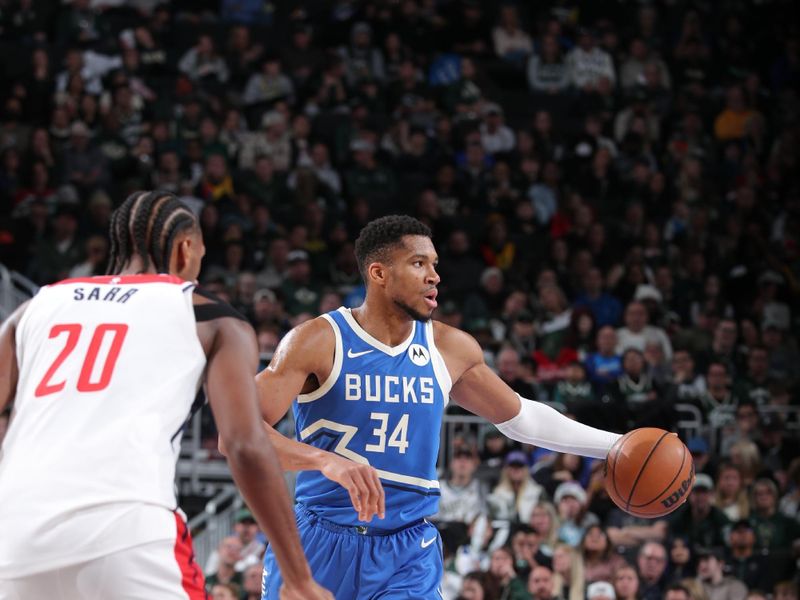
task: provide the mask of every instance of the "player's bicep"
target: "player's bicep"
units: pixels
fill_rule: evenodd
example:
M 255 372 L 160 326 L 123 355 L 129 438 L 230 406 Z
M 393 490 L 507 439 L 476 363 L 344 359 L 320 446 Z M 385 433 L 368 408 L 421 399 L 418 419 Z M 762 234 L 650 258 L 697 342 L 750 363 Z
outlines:
M 206 390 L 220 435 L 224 440 L 230 440 L 234 434 L 240 435 L 250 427 L 257 428 L 262 427 L 257 404 L 257 395 L 253 377 L 257 369 L 258 360 L 257 343 L 253 330 L 248 324 L 231 319 L 220 321 L 212 351 L 209 356 L 206 377 Z
M 451 398 L 458 404 L 467 410 L 488 420 L 493 423 L 501 423 L 514 417 L 520 412 L 520 401 L 518 395 L 482 361 L 467 370 L 453 387 L 450 394 Z
M 18 380 L 18 366 L 16 354 L 16 328 L 23 313 L 28 306 L 27 302 L 17 309 L 0 327 L 0 411 L 4 410 L 14 399 Z
M 299 326 L 288 333 L 281 341 L 270 364 L 256 376 L 256 382 L 262 416 L 264 420 L 274 426 L 287 412 L 294 398 L 305 391 L 304 387 L 310 376 L 315 376 L 318 381 L 323 381 L 330 372 L 335 346 L 334 335 L 330 325 L 323 319 L 315 319 Z

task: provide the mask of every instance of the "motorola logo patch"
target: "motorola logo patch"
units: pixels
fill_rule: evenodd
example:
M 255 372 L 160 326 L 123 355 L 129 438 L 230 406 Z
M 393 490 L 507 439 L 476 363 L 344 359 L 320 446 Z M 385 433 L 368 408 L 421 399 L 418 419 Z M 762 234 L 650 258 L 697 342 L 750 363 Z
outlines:
M 421 367 L 427 365 L 430 361 L 429 350 L 418 344 L 411 344 L 408 350 L 408 356 L 414 364 Z

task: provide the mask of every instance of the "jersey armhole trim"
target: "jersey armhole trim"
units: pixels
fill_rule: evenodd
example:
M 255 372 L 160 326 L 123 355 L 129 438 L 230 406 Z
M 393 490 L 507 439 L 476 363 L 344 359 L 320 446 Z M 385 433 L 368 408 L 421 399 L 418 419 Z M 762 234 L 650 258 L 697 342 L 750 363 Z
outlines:
M 338 379 L 340 374 L 343 361 L 343 345 L 341 333 L 338 326 L 332 317 L 328 313 L 321 316 L 331 325 L 335 338 L 334 362 L 330 373 L 328 377 L 322 385 L 311 393 L 297 395 L 297 403 L 308 403 L 317 400 L 328 393 Z
M 434 338 L 433 320 L 429 320 L 425 325 L 425 330 L 428 346 L 431 356 L 431 361 L 435 376 L 443 394 L 444 407 L 448 405 L 450 391 L 452 387 L 452 380 L 443 358 L 437 348 Z

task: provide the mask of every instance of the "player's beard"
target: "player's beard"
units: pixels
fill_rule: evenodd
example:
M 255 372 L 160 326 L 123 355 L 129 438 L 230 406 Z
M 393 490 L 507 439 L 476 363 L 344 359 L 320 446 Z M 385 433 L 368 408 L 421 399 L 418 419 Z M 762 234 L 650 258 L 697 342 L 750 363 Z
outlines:
M 426 322 L 430 320 L 432 315 L 432 312 L 426 315 L 421 313 L 404 302 L 402 300 L 394 299 L 394 303 L 408 315 L 414 320 L 419 321 Z

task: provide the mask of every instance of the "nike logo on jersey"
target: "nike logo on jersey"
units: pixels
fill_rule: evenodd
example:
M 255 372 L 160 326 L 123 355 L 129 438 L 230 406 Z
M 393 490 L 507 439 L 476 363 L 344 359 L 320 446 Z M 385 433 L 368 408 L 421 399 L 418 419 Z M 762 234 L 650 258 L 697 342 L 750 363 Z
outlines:
M 425 549 L 426 548 L 435 542 L 437 538 L 435 536 L 429 540 L 425 540 L 424 537 L 421 541 L 421 548 Z
M 356 358 L 372 352 L 373 352 L 373 350 L 369 350 L 358 352 L 353 352 L 352 348 L 349 348 L 347 354 L 348 358 Z

